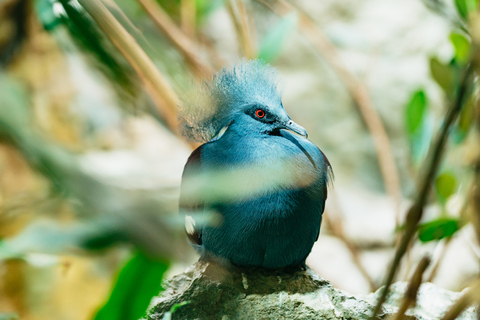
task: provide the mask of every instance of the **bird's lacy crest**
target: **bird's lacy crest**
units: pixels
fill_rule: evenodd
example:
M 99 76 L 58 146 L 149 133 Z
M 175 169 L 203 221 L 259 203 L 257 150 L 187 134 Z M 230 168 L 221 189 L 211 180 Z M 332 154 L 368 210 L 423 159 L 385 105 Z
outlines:
M 209 141 L 220 132 L 245 105 L 262 104 L 266 105 L 281 103 L 281 93 L 278 87 L 277 73 L 276 69 L 259 60 L 244 60 L 230 69 L 224 68 L 213 76 L 210 80 L 206 80 L 199 86 L 185 95 L 179 108 L 179 122 L 182 133 L 190 140 L 201 142 Z

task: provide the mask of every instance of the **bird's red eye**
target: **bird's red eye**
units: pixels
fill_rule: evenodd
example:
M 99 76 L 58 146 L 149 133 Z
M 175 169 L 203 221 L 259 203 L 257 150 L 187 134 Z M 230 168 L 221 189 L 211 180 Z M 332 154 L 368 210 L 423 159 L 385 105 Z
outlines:
M 258 118 L 263 118 L 265 115 L 265 111 L 261 109 L 257 109 L 255 113 Z

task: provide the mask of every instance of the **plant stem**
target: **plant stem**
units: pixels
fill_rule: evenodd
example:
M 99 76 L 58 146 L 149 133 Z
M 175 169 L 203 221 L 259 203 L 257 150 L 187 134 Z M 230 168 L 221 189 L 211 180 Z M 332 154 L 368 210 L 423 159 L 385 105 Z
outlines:
M 424 256 L 418 265 L 410 281 L 407 289 L 398 311 L 393 320 L 400 320 L 404 319 L 405 313 L 411 305 L 414 305 L 416 301 L 418 291 L 422 282 L 423 275 L 425 271 L 429 265 L 431 261 L 429 257 Z
M 431 187 L 433 181 L 437 173 L 440 163 L 442 159 L 449 131 L 452 125 L 457 118 L 462 108 L 466 93 L 473 71 L 472 65 L 470 63 L 464 71 L 462 77 L 458 90 L 456 98 L 447 112 L 444 121 L 434 142 L 430 150 L 429 155 L 425 161 L 423 169 L 424 174 L 420 182 L 419 192 L 416 200 L 409 210 L 406 219 L 405 226 L 405 230 L 395 254 L 395 256 L 385 281 L 385 287 L 375 308 L 372 318 L 376 317 L 380 311 L 382 306 L 385 301 L 394 278 L 398 270 L 401 260 L 405 253 L 417 230 L 417 226 L 423 215 L 423 210 L 427 200 Z
M 137 0 L 139 3 L 145 10 L 155 24 L 172 43 L 183 56 L 187 62 L 191 67 L 198 78 L 203 78 L 213 73 L 213 71 L 210 65 L 203 61 L 199 55 L 199 50 L 195 43 L 181 30 L 156 1 L 152 0 Z
M 161 74 L 155 65 L 139 45 L 136 40 L 132 37 L 107 9 L 101 1 L 97 0 L 80 0 L 78 1 L 85 9 L 111 41 L 124 56 L 139 76 L 143 82 L 156 105 L 158 111 L 172 131 L 176 132 L 177 126 L 176 107 L 179 103 L 179 99 L 177 95 L 166 78 Z

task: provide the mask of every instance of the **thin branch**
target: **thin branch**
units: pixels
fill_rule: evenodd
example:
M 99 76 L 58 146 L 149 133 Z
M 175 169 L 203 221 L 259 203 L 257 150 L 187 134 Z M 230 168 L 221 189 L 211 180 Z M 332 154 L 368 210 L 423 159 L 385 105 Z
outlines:
M 255 59 L 257 56 L 257 52 L 255 36 L 254 31 L 254 25 L 251 20 L 248 16 L 246 7 L 245 6 L 244 0 L 229 0 L 226 2 L 226 6 L 229 13 L 234 24 L 235 29 L 243 49 L 244 54 L 247 58 L 251 59 Z
M 314 21 L 305 12 L 284 0 L 256 0 L 280 16 L 283 16 L 295 11 L 299 16 L 299 29 L 310 42 L 317 51 L 322 55 L 335 71 L 340 79 L 344 84 L 353 99 L 356 103 L 358 110 L 371 134 L 376 151 L 385 187 L 388 193 L 393 200 L 395 207 L 397 226 L 399 222 L 401 188 L 397 168 L 389 139 L 386 130 L 380 117 L 374 106 L 367 88 L 364 83 L 351 73 L 345 66 L 341 59 L 337 50 L 329 40 L 316 25 Z
M 437 274 L 439 267 L 445 256 L 452 239 L 452 237 L 448 237 L 444 242 L 444 244 L 439 256 L 434 266 L 433 267 L 431 272 L 427 280 L 427 282 L 433 282 Z
M 400 320 L 404 319 L 405 313 L 408 309 L 408 308 L 416 303 L 417 295 L 419 289 L 422 282 L 424 272 L 425 272 L 431 261 L 429 257 L 424 256 L 418 265 L 410 281 L 398 311 L 393 320 Z
M 408 247 L 416 232 L 418 224 L 423 215 L 423 210 L 427 200 L 431 187 L 433 181 L 436 175 L 441 161 L 443 157 L 445 146 L 451 126 L 457 118 L 461 110 L 464 103 L 466 91 L 473 72 L 472 64 L 469 64 L 464 71 L 461 80 L 455 100 L 447 112 L 447 113 L 437 136 L 429 152 L 429 156 L 425 161 L 422 172 L 424 173 L 420 183 L 418 195 L 416 200 L 408 212 L 405 224 L 405 231 L 401 239 L 388 274 L 385 281 L 385 288 L 376 305 L 372 318 L 377 316 L 388 294 L 390 286 L 398 270 L 401 260 L 406 252 Z
M 455 302 L 445 314 L 441 320 L 452 320 L 457 318 L 468 306 L 477 301 L 479 301 L 480 293 L 480 281 L 478 278 L 466 293 Z
M 79 0 L 80 3 L 112 42 L 127 60 L 140 77 L 154 101 L 160 114 L 166 122 L 172 131 L 176 132 L 177 126 L 176 107 L 180 100 L 166 78 L 162 75 L 151 60 L 139 45 L 136 40 L 132 37 L 107 9 L 101 1 L 95 0 Z
M 196 45 L 172 20 L 159 4 L 154 0 L 137 0 L 151 18 L 155 24 L 172 43 L 183 56 L 187 62 L 192 68 L 197 77 L 202 78 L 212 73 L 213 71 L 210 65 L 203 60 L 198 54 L 199 50 Z

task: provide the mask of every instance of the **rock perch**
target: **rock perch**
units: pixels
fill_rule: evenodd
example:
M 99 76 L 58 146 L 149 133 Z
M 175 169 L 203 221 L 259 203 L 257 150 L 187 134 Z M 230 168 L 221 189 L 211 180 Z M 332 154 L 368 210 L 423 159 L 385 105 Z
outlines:
M 147 315 L 147 320 L 176 319 L 249 319 L 321 319 L 325 320 L 342 319 L 348 320 L 369 319 L 381 289 L 365 297 L 355 297 L 333 287 L 331 283 L 321 278 L 310 269 L 287 272 L 281 270 L 245 269 L 227 270 L 215 264 L 198 262 L 182 273 L 164 282 L 165 291 L 152 300 L 152 305 Z M 428 320 L 439 319 L 461 295 L 438 287 L 430 283 L 424 283 L 420 289 L 416 306 L 407 311 L 408 319 Z M 407 287 L 407 283 L 397 283 L 392 286 L 390 295 L 378 319 L 383 319 L 395 313 Z M 476 319 L 474 307 L 470 307 L 456 319 L 463 320 Z M 171 313 L 173 305 L 189 301 Z

